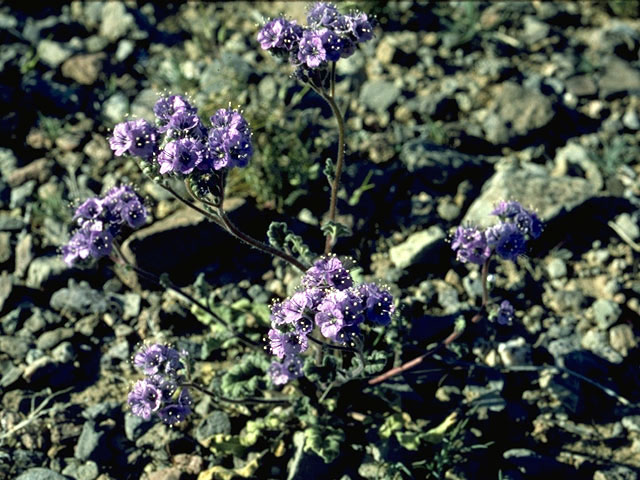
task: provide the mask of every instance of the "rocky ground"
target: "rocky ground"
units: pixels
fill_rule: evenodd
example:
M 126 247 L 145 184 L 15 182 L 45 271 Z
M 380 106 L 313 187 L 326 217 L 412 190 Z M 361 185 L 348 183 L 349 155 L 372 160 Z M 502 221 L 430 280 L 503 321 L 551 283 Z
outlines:
M 640 326 L 640 161 L 640 8 L 636 0 L 605 2 L 361 2 L 358 7 L 379 17 L 376 38 L 338 66 L 338 99 L 347 114 L 347 166 L 338 210 L 355 235 L 339 241 L 335 252 L 357 258 L 367 275 L 390 284 L 399 301 L 405 337 L 402 359 L 408 360 L 442 336 L 454 314 L 479 304 L 479 272 L 455 261 L 445 238 L 461 222 L 483 223 L 496 200 L 516 199 L 538 211 L 547 228 L 518 265 L 496 263 L 491 295 L 513 301 L 518 320 L 509 328 L 486 323 L 469 329 L 454 347 L 394 381 L 398 410 L 431 426 L 456 411 L 458 425 L 433 446 L 382 463 L 368 444 L 343 445 L 344 455 L 327 468 L 306 454 L 287 478 L 503 478 L 637 479 L 640 466 L 640 388 L 638 334 Z M 263 18 L 282 11 L 302 20 L 304 3 L 190 3 L 168 7 L 114 2 L 75 1 L 61 7 L 36 8 L 30 1 L 0 5 L 0 89 L 1 109 L 0 192 L 0 478 L 30 480 L 286 478 L 287 461 L 299 450 L 287 431 L 280 447 L 264 457 L 233 455 L 210 446 L 214 434 L 236 435 L 246 421 L 246 412 L 222 408 L 198 396 L 195 416 L 176 430 L 132 416 L 126 404 L 127 389 L 137 377 L 128 359 L 142 338 L 171 341 L 193 354 L 198 375 L 207 380 L 231 358 L 202 346 L 211 333 L 174 294 L 135 283 L 105 261 L 91 269 L 67 269 L 56 252 L 68 237 L 72 204 L 122 181 L 136 184 L 148 203 L 153 219 L 126 244 L 138 262 L 189 288 L 200 273 L 220 303 L 263 304 L 285 295 L 294 275 L 280 264 L 231 240 L 221 230 L 186 212 L 140 173 L 132 159 L 113 157 L 106 140 L 113 125 L 130 115 L 150 119 L 159 92 L 190 93 L 204 116 L 229 103 L 242 106 L 254 130 L 254 165 L 230 177 L 231 215 L 240 226 L 262 239 L 271 220 L 286 220 L 319 252 L 323 241 L 318 225 L 329 203 L 321 166 L 337 147 L 334 122 L 322 101 L 290 78 L 289 69 L 260 50 L 255 38 Z M 365 404 L 349 413 L 367 426 Z M 390 466 L 394 461 L 413 462 L 409 471 Z

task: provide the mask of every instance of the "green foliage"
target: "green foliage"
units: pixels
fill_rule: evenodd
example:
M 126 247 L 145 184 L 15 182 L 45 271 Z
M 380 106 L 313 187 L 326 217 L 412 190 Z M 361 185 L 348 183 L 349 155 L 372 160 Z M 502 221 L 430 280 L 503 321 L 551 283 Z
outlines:
M 640 1 L 636 0 L 609 0 L 607 4 L 612 13 L 620 17 L 637 18 L 640 16 Z
M 378 350 L 374 350 L 369 353 L 365 355 L 366 361 L 364 368 L 364 375 L 374 375 L 379 373 L 383 371 L 388 361 L 388 355 L 383 351 Z
M 323 174 L 326 178 L 330 186 L 333 182 L 335 178 L 336 168 L 336 167 L 332 159 L 328 158 L 327 158 L 325 162 L 325 165 L 323 169 Z
M 634 146 L 635 142 L 632 135 L 628 134 L 624 134 L 613 137 L 610 143 L 604 144 L 602 154 L 598 156 L 593 156 L 593 159 L 605 175 L 610 176 L 615 174 L 619 167 L 630 164 L 636 160 L 637 156 L 637 147 Z
M 315 359 L 311 356 L 306 356 L 303 371 L 306 378 L 315 383 L 320 382 L 326 383 L 334 380 L 338 365 L 338 359 L 333 355 L 322 355 L 321 365 L 316 365 Z
M 352 235 L 351 229 L 347 226 L 339 222 L 333 221 L 327 221 L 321 225 L 321 229 L 323 234 L 331 236 L 334 240 L 341 237 L 348 237 Z
M 294 253 L 298 256 L 299 259 L 306 263 L 312 263 L 314 256 L 309 247 L 304 242 L 301 236 L 295 234 L 289 229 L 287 224 L 283 222 L 272 222 L 269 227 L 267 234 L 268 239 L 270 244 L 278 249 Z
M 370 170 L 365 178 L 363 182 L 352 194 L 347 203 L 351 206 L 356 206 L 360 201 L 363 194 L 367 191 L 371 189 L 375 188 L 375 184 L 369 182 L 374 172 L 373 170 Z
M 315 425 L 304 430 L 305 440 L 304 451 L 312 451 L 322 458 L 327 463 L 331 463 L 339 456 L 341 445 L 345 438 L 343 431 L 332 427 L 321 425 Z
M 266 389 L 269 381 L 266 373 L 270 363 L 269 359 L 264 355 L 259 352 L 252 352 L 244 355 L 230 368 L 221 376 L 220 387 L 223 395 L 232 398 L 236 398 L 240 399 L 246 397 L 259 395 L 260 391 Z

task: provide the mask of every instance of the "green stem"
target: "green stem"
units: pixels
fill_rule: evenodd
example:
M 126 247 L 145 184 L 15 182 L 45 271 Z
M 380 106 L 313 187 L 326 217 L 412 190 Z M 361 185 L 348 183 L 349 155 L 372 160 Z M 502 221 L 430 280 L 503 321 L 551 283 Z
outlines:
M 322 96 L 329 105 L 336 119 L 338 127 L 338 149 L 335 174 L 331 187 L 331 193 L 329 211 L 329 221 L 334 222 L 336 217 L 337 209 L 337 195 L 339 187 L 340 178 L 342 173 L 344 160 L 344 150 L 345 132 L 344 119 L 340 110 L 333 97 L 323 93 Z M 329 233 L 327 233 L 324 253 L 328 255 L 331 251 L 333 239 Z
M 262 251 L 282 259 L 304 273 L 308 268 L 307 266 L 292 256 L 265 243 L 259 241 L 241 231 L 236 225 L 232 223 L 222 208 L 220 206 L 219 211 L 219 216 L 227 231 L 238 239 L 245 243 Z

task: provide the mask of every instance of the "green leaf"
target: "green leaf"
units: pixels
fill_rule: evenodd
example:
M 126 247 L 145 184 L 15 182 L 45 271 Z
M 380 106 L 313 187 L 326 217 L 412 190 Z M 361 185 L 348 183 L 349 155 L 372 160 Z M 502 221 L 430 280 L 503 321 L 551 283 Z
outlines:
M 248 354 L 243 355 L 240 360 L 222 375 L 220 385 L 223 395 L 227 396 L 231 398 L 241 399 L 248 396 L 257 396 L 261 390 L 266 389 L 267 383 L 267 378 L 266 373 L 270 363 L 267 357 L 258 352 L 253 352 Z
M 321 227 L 322 232 L 326 235 L 330 235 L 334 239 L 341 237 L 348 237 L 352 235 L 350 228 L 343 224 L 338 222 L 332 221 L 326 221 Z
M 323 174 L 324 174 L 328 181 L 329 185 L 333 185 L 332 184 L 335 178 L 336 170 L 335 166 L 333 162 L 330 158 L 326 158 L 325 166 L 323 170 Z
M 364 373 L 367 375 L 374 375 L 382 371 L 385 367 L 387 363 L 387 354 L 384 352 L 379 350 L 375 350 L 366 355 L 366 364 L 364 368 Z
M 341 444 L 345 438 L 344 433 L 340 430 L 331 427 L 323 426 L 313 426 L 304 430 L 305 440 L 304 451 L 312 451 L 322 458 L 325 463 L 331 463 L 339 456 Z

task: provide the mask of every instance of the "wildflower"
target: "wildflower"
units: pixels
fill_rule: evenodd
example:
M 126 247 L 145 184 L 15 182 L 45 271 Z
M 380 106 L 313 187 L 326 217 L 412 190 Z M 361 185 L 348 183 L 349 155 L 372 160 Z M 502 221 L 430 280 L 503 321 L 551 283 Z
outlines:
M 183 138 L 176 140 L 170 141 L 158 156 L 158 162 L 160 165 L 160 173 L 163 174 L 173 172 L 177 172 L 183 174 L 190 174 L 202 160 L 204 147 L 200 142 L 189 138 Z
M 121 156 L 126 153 L 146 159 L 150 159 L 153 154 L 156 147 L 156 129 L 143 119 L 139 119 L 120 123 L 115 126 L 113 132 L 113 136 L 109 139 L 109 143 L 116 156 Z
M 303 34 L 298 52 L 298 60 L 306 65 L 310 68 L 314 68 L 318 67 L 327 60 L 327 53 L 324 47 L 322 36 L 318 32 L 306 30 Z
M 464 227 L 460 225 L 456 230 L 453 236 L 451 247 L 456 253 L 458 261 L 480 264 L 484 263 L 488 259 L 491 254 L 491 250 L 488 245 L 484 232 L 473 226 Z
M 133 364 L 146 375 L 153 375 L 162 372 L 172 374 L 183 368 L 184 368 L 180 359 L 180 354 L 173 348 L 160 344 L 154 344 L 141 347 L 139 351 L 134 357 Z
M 170 96 L 160 98 L 153 107 L 154 114 L 159 125 L 158 131 L 162 133 L 166 132 L 169 127 L 168 125 L 171 121 L 174 115 L 181 113 L 194 114 L 198 111 L 183 97 L 178 95 L 172 95 Z
M 143 379 L 136 382 L 128 396 L 128 403 L 130 406 L 134 415 L 141 417 L 146 420 L 150 419 L 151 414 L 159 409 L 162 403 L 162 394 L 154 384 L 145 379 Z
M 307 23 L 311 26 L 323 26 L 328 27 L 333 25 L 341 15 L 335 5 L 331 3 L 317 2 L 310 7 L 307 16 Z
M 172 426 L 184 420 L 191 412 L 191 406 L 193 402 L 188 389 L 182 388 L 176 402 L 169 403 L 158 411 L 158 415 L 165 424 Z
M 285 357 L 282 363 L 276 362 L 272 362 L 268 370 L 268 372 L 274 384 L 279 386 L 287 383 L 291 380 L 301 377 L 303 375 L 302 368 L 303 363 L 299 356 L 294 355 Z
M 343 290 L 349 288 L 353 285 L 353 280 L 347 269 L 343 265 L 339 258 L 332 256 L 323 257 L 316 261 L 312 267 L 308 269 L 303 278 L 302 283 L 308 287 L 317 287 L 322 289 L 335 288 L 339 290 Z
M 362 300 L 357 291 L 353 289 L 348 290 L 334 290 L 328 293 L 323 300 L 317 307 L 318 312 L 315 316 L 315 321 L 321 331 L 322 335 L 333 340 L 338 340 L 338 333 L 345 327 L 355 326 L 364 320 L 363 315 Z
M 380 287 L 374 283 L 368 283 L 359 285 L 359 293 L 363 302 L 364 312 L 367 319 L 378 325 L 386 325 L 391 321 L 391 317 L 395 310 L 392 296 L 388 290 Z
M 302 335 L 296 332 L 284 332 L 271 328 L 268 333 L 268 337 L 270 342 L 271 350 L 274 354 L 280 358 L 290 355 L 294 355 L 306 351 L 308 347 L 307 339 L 306 335 Z
M 500 304 L 497 314 L 495 315 L 495 319 L 499 324 L 504 325 L 510 325 L 515 317 L 515 312 L 514 308 L 508 300 L 503 300 Z
M 526 239 L 524 235 L 515 224 L 507 222 L 508 223 L 500 223 L 488 229 L 486 236 L 489 244 L 499 256 L 507 260 L 515 261 L 517 257 L 525 253 L 526 249 Z
M 362 43 L 372 39 L 373 37 L 373 26 L 364 12 L 359 12 L 355 14 L 347 17 L 350 28 L 350 32 L 354 38 L 356 43 Z

